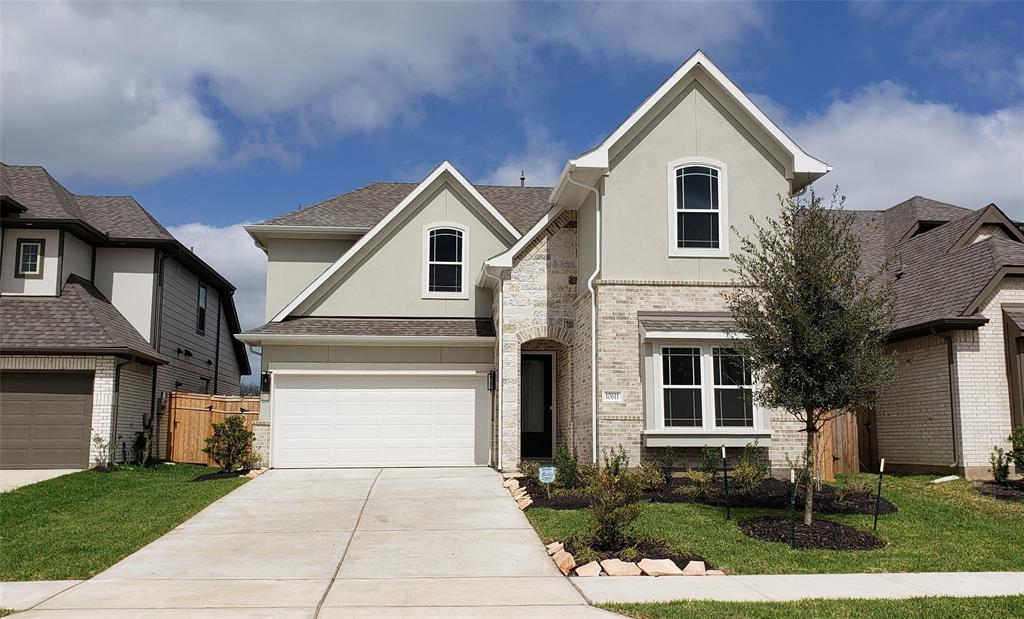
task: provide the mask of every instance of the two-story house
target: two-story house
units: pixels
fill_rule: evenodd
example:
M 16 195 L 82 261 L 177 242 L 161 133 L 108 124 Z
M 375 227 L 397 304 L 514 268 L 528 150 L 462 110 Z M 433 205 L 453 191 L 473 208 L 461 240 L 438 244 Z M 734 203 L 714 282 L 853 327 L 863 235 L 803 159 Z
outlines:
M 251 373 L 244 346 L 232 337 L 240 331 L 231 284 L 175 238 L 131 197 L 74 195 L 40 167 L 0 164 L 0 199 L 2 234 L 0 249 L 0 468 L 83 468 L 103 455 L 91 444 L 94 434 L 113 446 L 115 461 L 129 459 L 137 433 L 150 426 L 161 454 L 166 433 L 160 417 L 167 392 L 182 391 L 230 395 L 239 393 L 239 377 Z
M 732 285 L 732 256 L 753 224 L 779 213 L 780 197 L 798 195 L 831 168 L 802 150 L 702 53 L 697 51 L 597 147 L 568 161 L 554 188 L 476 186 L 445 161 L 419 184 L 379 182 L 246 228 L 267 255 L 267 323 L 238 337 L 262 348 L 261 444 L 274 467 L 484 465 L 513 470 L 521 459 L 547 459 L 562 440 L 585 459 L 597 462 L 605 449 L 623 446 L 634 464 L 669 446 L 683 467 L 694 462 L 702 445 L 725 446 L 733 456 L 752 441 L 767 449 L 776 474 L 801 456 L 805 440 L 801 425 L 784 411 L 763 409 L 750 396 L 756 377 L 727 339 L 732 321 L 723 295 Z M 1010 323 L 1019 343 L 1024 321 L 994 319 L 982 333 L 997 338 L 958 372 L 973 390 L 959 392 L 942 347 L 950 329 L 972 329 L 989 322 L 971 314 L 992 292 L 978 268 L 997 271 L 985 257 L 1015 251 L 1021 234 L 1000 212 L 898 207 L 857 218 L 868 267 L 879 268 L 893 252 L 903 251 L 910 273 L 901 274 L 898 327 L 892 343 L 907 359 L 926 358 L 926 380 L 907 372 L 880 400 L 877 421 L 870 419 L 868 467 L 884 456 L 909 470 L 935 464 L 978 475 L 988 463 L 979 446 L 1006 438 L 1010 419 L 1001 328 Z M 942 270 L 923 275 L 929 264 L 954 269 L 960 258 L 945 256 L 949 245 L 991 237 L 967 252 L 976 268 L 954 278 L 962 293 L 949 303 L 940 300 Z M 953 401 L 990 387 L 1002 394 L 988 399 L 1004 406 L 981 415 L 978 403 Z M 950 428 L 971 445 L 952 456 L 946 442 Z M 978 335 L 964 332 L 956 346 L 969 356 Z M 915 432 L 930 432 L 926 448 L 906 450 Z M 990 379 L 974 379 L 982 358 L 993 367 Z M 877 242 L 880 226 L 892 230 L 893 243 Z M 958 234 L 940 224 L 953 220 Z M 947 402 L 952 412 L 930 406 Z M 1014 347 L 1014 368 L 1023 366 Z

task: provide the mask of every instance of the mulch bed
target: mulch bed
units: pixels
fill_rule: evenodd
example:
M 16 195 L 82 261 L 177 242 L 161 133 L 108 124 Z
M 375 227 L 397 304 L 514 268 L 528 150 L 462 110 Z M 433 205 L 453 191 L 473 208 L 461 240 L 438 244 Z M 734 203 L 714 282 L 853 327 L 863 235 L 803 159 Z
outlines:
M 872 550 L 884 547 L 886 542 L 869 532 L 826 520 L 816 520 L 809 526 L 789 518 L 774 516 L 763 516 L 742 520 L 737 525 L 747 536 L 765 541 L 780 542 L 799 549 L 862 550 Z M 796 521 L 795 534 L 795 544 L 790 544 L 793 540 L 793 525 Z
M 1002 484 L 993 481 L 975 482 L 971 485 L 976 491 L 986 496 L 1006 501 L 1024 502 L 1024 480 L 1012 480 Z
M 596 553 L 596 560 L 602 560 L 616 558 L 626 562 L 638 562 L 644 559 L 669 559 L 676 563 L 680 568 L 684 568 L 690 561 L 704 561 L 707 569 L 717 569 L 699 554 L 688 552 L 680 552 L 672 548 L 665 542 L 653 539 L 642 539 L 633 541 L 625 548 L 614 551 L 608 551 L 597 549 L 593 549 Z M 566 543 L 566 550 L 575 556 L 583 549 L 571 540 Z
M 875 507 L 875 494 L 865 491 L 840 491 L 832 485 L 823 485 L 820 491 L 815 491 L 814 504 L 815 512 L 831 514 L 873 514 Z M 770 478 L 765 480 L 751 493 L 737 493 L 735 485 L 730 486 L 730 507 L 789 509 L 791 485 L 784 481 Z M 690 480 L 677 478 L 666 488 L 643 492 L 642 501 L 665 503 L 693 503 L 714 506 L 725 506 L 724 484 L 720 479 L 707 494 L 681 493 L 675 489 L 688 486 L 695 490 L 695 486 Z M 531 507 L 554 509 L 579 509 L 589 507 L 590 501 L 583 491 L 553 490 L 549 500 L 543 485 L 531 478 L 520 478 L 520 483 L 526 486 L 534 502 Z M 879 513 L 888 514 L 897 512 L 897 507 L 882 496 L 879 506 Z M 795 499 L 797 508 L 802 509 L 804 494 L 800 491 Z
M 249 473 L 251 469 L 240 469 L 235 471 L 219 471 L 198 476 L 190 481 L 197 482 L 231 478 L 243 476 Z

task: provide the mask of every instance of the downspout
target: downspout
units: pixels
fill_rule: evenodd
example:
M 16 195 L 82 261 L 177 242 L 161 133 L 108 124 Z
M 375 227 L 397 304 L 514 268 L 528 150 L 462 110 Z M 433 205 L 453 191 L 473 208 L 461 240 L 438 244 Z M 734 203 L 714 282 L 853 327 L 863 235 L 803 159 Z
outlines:
M 598 461 L 598 419 L 597 410 L 598 406 L 597 373 L 597 310 L 596 291 L 593 285 L 600 273 L 601 267 L 602 204 L 600 191 L 595 187 L 585 185 L 571 178 L 575 167 L 574 165 L 566 175 L 566 180 L 571 184 L 593 193 L 595 197 L 595 268 L 587 282 L 587 288 L 591 295 L 591 383 L 592 391 L 591 395 L 592 413 L 592 461 L 595 465 Z
M 953 460 L 949 466 L 953 469 L 959 465 L 959 460 L 957 450 L 956 421 L 956 401 L 954 391 L 954 368 L 955 358 L 953 338 L 949 335 L 939 334 L 934 326 L 930 328 L 932 334 L 946 341 L 947 353 L 947 364 L 950 413 L 952 449 L 952 454 Z
M 503 376 L 503 306 L 504 302 L 503 291 L 503 279 L 498 279 L 495 289 L 498 295 L 497 357 L 495 371 L 495 397 L 497 404 L 497 466 L 498 470 L 503 470 L 503 404 L 502 392 Z

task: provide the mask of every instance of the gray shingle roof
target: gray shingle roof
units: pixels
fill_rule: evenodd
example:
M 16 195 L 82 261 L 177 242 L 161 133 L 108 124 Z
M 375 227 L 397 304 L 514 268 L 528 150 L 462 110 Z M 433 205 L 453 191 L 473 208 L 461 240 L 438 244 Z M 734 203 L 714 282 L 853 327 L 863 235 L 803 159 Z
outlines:
M 59 296 L 0 296 L 0 320 L 4 326 L 0 333 L 0 350 L 4 353 L 42 353 L 119 354 L 139 357 L 151 363 L 167 363 L 167 359 L 159 354 L 112 304 L 87 280 L 71 275 Z
M 174 240 L 173 236 L 158 222 L 131 196 L 77 196 L 77 200 L 85 216 L 86 221 L 91 225 L 115 238 L 134 239 L 153 239 Z
M 370 228 L 382 219 L 417 187 L 417 183 L 375 182 L 358 189 L 262 222 L 260 224 L 277 225 L 357 227 Z M 550 187 L 532 187 L 476 185 L 476 189 L 521 233 L 528 231 L 550 208 L 548 200 L 551 191 Z
M 4 195 L 13 199 L 27 209 L 27 217 L 33 217 L 59 219 L 84 219 L 82 212 L 73 195 L 59 183 L 41 166 L 14 166 L 0 163 L 0 174 L 3 178 L 0 188 Z
M 371 317 L 299 317 L 268 323 L 244 333 L 248 335 L 339 335 L 393 337 L 494 337 L 495 333 L 492 318 L 421 318 Z
M 736 328 L 736 321 L 728 312 L 680 312 L 669 314 L 643 314 L 638 317 L 640 322 L 646 332 L 721 332 Z

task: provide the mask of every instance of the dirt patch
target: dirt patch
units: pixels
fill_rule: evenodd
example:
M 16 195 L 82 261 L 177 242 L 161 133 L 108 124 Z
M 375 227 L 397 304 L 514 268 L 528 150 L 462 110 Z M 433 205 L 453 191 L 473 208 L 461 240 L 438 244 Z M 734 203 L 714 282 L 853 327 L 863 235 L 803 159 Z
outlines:
M 705 492 L 700 492 L 696 484 L 687 479 L 674 479 L 671 484 L 663 488 L 644 491 L 642 501 L 665 503 L 693 503 L 719 507 L 725 507 L 724 481 L 719 480 Z M 824 484 L 820 490 L 815 492 L 814 502 L 815 512 L 830 514 L 873 514 L 875 507 L 875 494 L 865 490 L 848 490 Z M 733 507 L 789 509 L 791 487 L 788 482 L 770 478 L 762 481 L 757 488 L 750 492 L 739 491 L 731 483 L 729 503 Z M 531 508 L 568 509 L 579 509 L 589 507 L 590 501 L 584 490 L 571 490 L 552 489 L 552 496 L 548 498 L 544 485 L 531 478 L 522 478 L 519 482 L 526 486 L 534 502 Z M 898 512 L 897 507 L 883 497 L 879 504 L 879 513 L 888 514 Z M 804 497 L 803 492 L 797 492 L 796 508 L 802 508 Z
M 770 516 L 764 516 L 742 520 L 737 524 L 744 534 L 760 540 L 784 543 L 798 549 L 863 550 L 872 550 L 884 547 L 886 542 L 869 532 L 826 520 L 816 520 L 809 526 L 800 521 L 784 517 Z
M 219 471 L 198 476 L 190 481 L 194 482 L 198 482 L 222 479 L 232 478 L 246 475 L 251 471 L 248 469 L 241 469 L 234 471 Z
M 1002 484 L 993 481 L 975 482 L 971 485 L 976 491 L 986 496 L 1006 501 L 1024 502 L 1024 480 L 1012 480 Z

